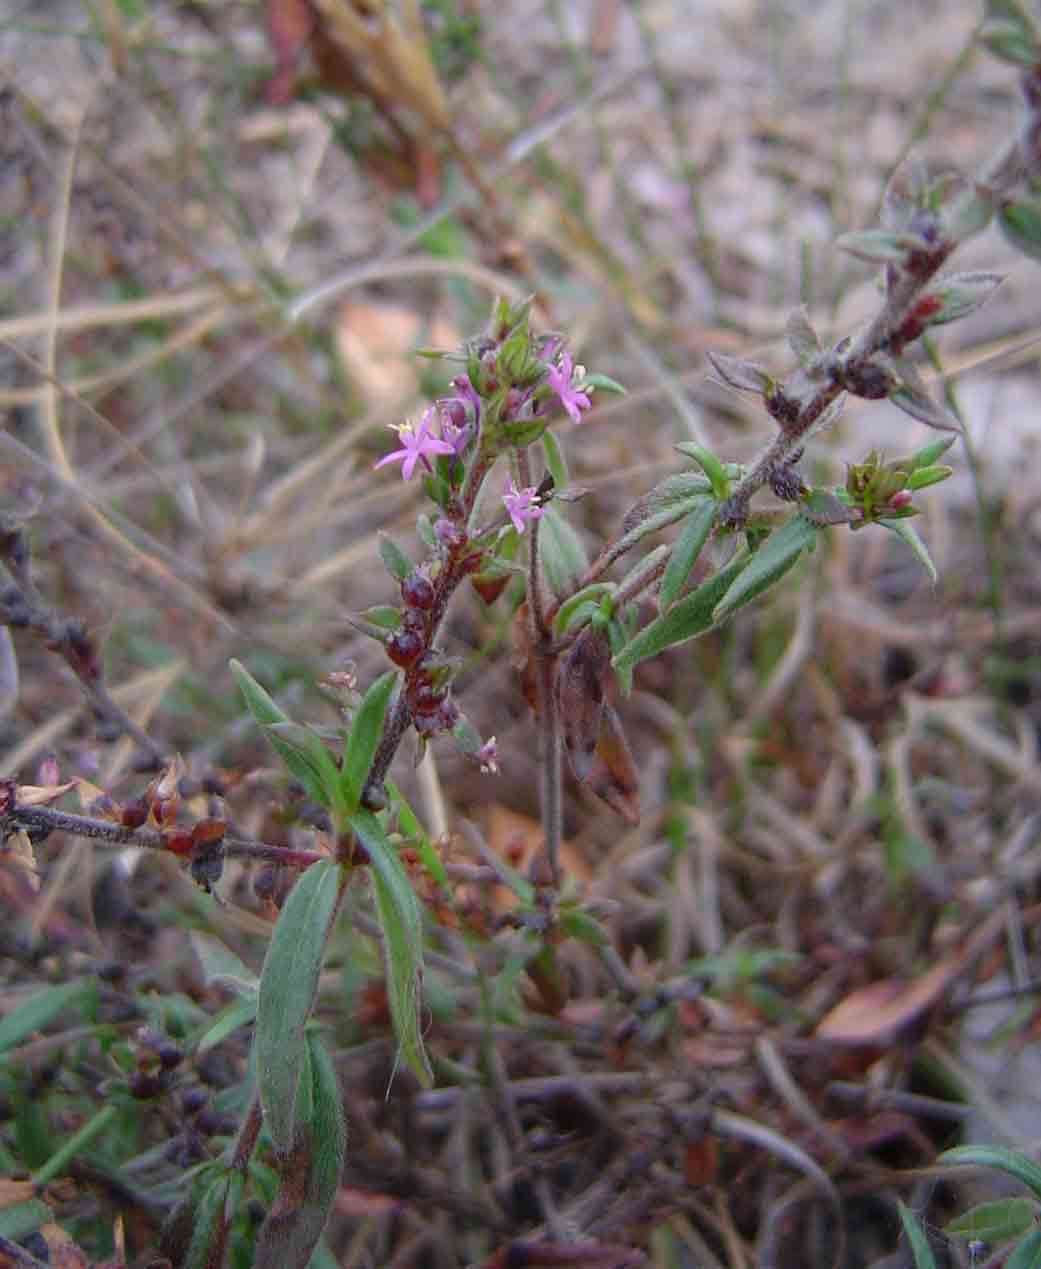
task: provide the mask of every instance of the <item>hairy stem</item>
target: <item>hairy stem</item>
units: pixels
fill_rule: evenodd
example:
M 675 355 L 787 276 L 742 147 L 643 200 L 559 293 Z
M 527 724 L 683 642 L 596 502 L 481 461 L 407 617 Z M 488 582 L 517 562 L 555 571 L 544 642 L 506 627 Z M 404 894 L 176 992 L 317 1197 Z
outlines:
M 540 801 L 546 856 L 553 886 L 559 886 L 560 872 L 559 856 L 562 837 L 562 751 L 560 722 L 555 689 L 557 658 L 553 645 L 552 629 L 547 620 L 543 599 L 539 560 L 539 519 L 533 519 L 530 526 L 527 591 L 536 681 L 536 714 L 539 733 Z M 533 485 L 529 452 L 521 449 L 514 454 L 520 487 Z
M 20 806 L 16 804 L 0 818 L 0 832 L 6 834 L 21 828 L 32 834 L 59 831 L 114 847 L 133 846 L 153 850 L 168 851 L 170 847 L 167 837 L 161 832 L 144 827 L 130 828 L 105 820 L 70 813 L 43 806 Z M 322 853 L 284 848 L 249 839 L 223 838 L 218 849 L 227 858 L 241 858 L 303 868 L 328 857 Z

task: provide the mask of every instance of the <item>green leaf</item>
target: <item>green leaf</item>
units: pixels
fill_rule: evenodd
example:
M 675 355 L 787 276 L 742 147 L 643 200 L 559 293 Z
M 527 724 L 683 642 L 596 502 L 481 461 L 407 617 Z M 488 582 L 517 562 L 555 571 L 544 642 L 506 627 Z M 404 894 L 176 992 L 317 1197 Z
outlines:
M 704 447 L 691 442 L 683 442 L 676 445 L 678 450 L 698 463 L 709 480 L 714 498 L 721 502 L 726 500 L 730 491 L 730 483 L 723 464 L 717 457 Z
M 589 564 L 578 534 L 553 506 L 547 506 L 539 523 L 539 548 L 541 564 L 550 591 L 557 597 L 569 595 Z
M 1001 230 L 1008 241 L 1019 251 L 1036 260 L 1041 260 L 1041 200 L 1024 201 L 1007 203 L 1000 209 L 998 217 Z
M 1041 1230 L 1035 1230 L 1025 1236 L 1013 1250 L 1005 1262 L 1004 1269 L 1041 1269 Z
M 193 948 L 201 964 L 205 983 L 209 985 L 214 983 L 229 988 L 239 994 L 255 994 L 259 986 L 259 977 L 225 944 L 217 938 L 200 930 L 191 930 L 189 937 Z
M 306 1036 L 306 1058 L 302 1075 L 301 1117 L 292 1157 L 284 1162 L 280 1185 L 269 1215 L 257 1238 L 255 1269 L 287 1269 L 312 1263 L 312 1257 L 334 1204 L 344 1166 L 347 1141 L 341 1094 L 332 1062 L 318 1032 L 309 1029 Z
M 442 861 L 420 821 L 400 790 L 393 781 L 387 780 L 387 787 L 397 812 L 400 831 L 407 841 L 413 844 L 423 865 L 433 878 L 451 894 L 451 889 L 449 877 Z
M 351 812 L 357 808 L 382 735 L 385 718 L 398 678 L 396 671 L 387 671 L 370 686 L 355 714 L 346 743 L 340 779 L 347 807 Z
M 813 524 L 819 527 L 830 525 L 849 523 L 855 518 L 855 511 L 832 491 L 815 487 L 800 501 L 801 513 Z
M 356 619 L 378 628 L 382 631 L 393 631 L 399 628 L 401 621 L 401 612 L 398 607 L 391 605 L 375 605 L 358 613 Z
M 781 579 L 794 565 L 804 553 L 815 545 L 820 530 L 805 517 L 798 513 L 772 534 L 753 555 L 747 566 L 714 609 L 714 621 L 720 621 L 759 596 Z
M 55 1219 L 50 1209 L 43 1201 L 31 1199 L 0 1209 L 0 1236 L 14 1242 L 18 1242 L 44 1225 L 51 1223 Z
M 584 376 L 580 387 L 587 390 L 592 389 L 601 391 L 616 395 L 627 395 L 627 390 L 620 383 L 606 375 L 599 373 L 591 373 Z
M 708 481 L 701 473 L 683 472 L 669 478 L 640 499 L 623 519 L 623 534 L 612 551 L 617 558 L 624 554 L 644 538 L 682 519 L 693 511 L 712 489 Z
M 350 825 L 369 854 L 374 895 L 383 937 L 388 998 L 400 1054 L 426 1087 L 432 1082 L 432 1071 L 425 1051 L 419 1026 L 419 1001 L 423 959 L 422 914 L 405 868 L 375 815 L 360 809 L 351 816 Z
M 51 1181 L 63 1174 L 69 1164 L 76 1156 L 84 1153 L 110 1126 L 117 1113 L 117 1107 L 110 1103 L 99 1110 L 70 1137 L 66 1138 L 57 1150 L 35 1173 L 33 1179 L 35 1186 L 40 1190 Z
M 915 235 L 882 229 L 848 232 L 840 236 L 835 244 L 838 248 L 868 263 L 882 264 L 903 262 L 910 251 L 920 248 L 923 244 Z
M 30 997 L 0 1020 L 0 1054 L 17 1045 L 37 1031 L 45 1027 L 62 1013 L 71 1008 L 78 1008 L 81 1012 L 87 1010 L 95 1000 L 96 990 L 94 982 L 88 978 L 35 991 Z
M 912 551 L 930 577 L 931 582 L 935 585 L 938 579 L 938 573 L 934 563 L 924 542 L 912 524 L 907 520 L 896 520 L 880 519 L 878 523 L 893 533 L 905 543 Z
M 564 633 L 577 619 L 588 617 L 590 611 L 599 609 L 603 600 L 617 591 L 615 583 L 603 582 L 595 582 L 577 592 L 562 604 L 557 613 L 554 623 L 557 633 Z
M 257 997 L 255 993 L 234 1000 L 216 1016 L 199 1038 L 195 1047 L 197 1052 L 203 1053 L 219 1044 L 241 1027 L 254 1023 L 257 1011 Z
M 1041 1201 L 1041 1167 L 1019 1152 L 997 1146 L 963 1146 L 951 1149 L 940 1155 L 937 1162 L 951 1166 L 969 1166 L 983 1168 L 991 1168 L 1007 1173 L 1026 1186 Z
M 659 604 L 663 612 L 670 608 L 686 582 L 695 562 L 711 533 L 716 514 L 717 505 L 713 499 L 705 499 L 692 513 L 686 521 L 674 547 L 664 574 L 659 593 Z
M 414 566 L 412 562 L 390 537 L 383 533 L 379 533 L 379 554 L 386 568 L 397 581 L 403 581 L 413 572 Z
M 906 488 L 912 492 L 946 480 L 953 475 L 954 468 L 943 465 L 919 468 L 909 475 Z
M 311 797 L 320 804 L 335 811 L 343 809 L 339 807 L 341 786 L 340 775 L 327 744 L 312 728 L 304 724 L 288 721 L 265 725 L 264 733 L 287 767 L 305 787 Z
M 913 454 L 909 459 L 898 461 L 896 465 L 902 467 L 911 474 L 921 468 L 934 466 L 939 460 L 955 443 L 957 437 L 951 436 L 946 436 L 931 442 Z
M 670 610 L 650 623 L 616 653 L 612 663 L 619 672 L 627 671 L 641 661 L 659 654 L 667 648 L 687 641 L 705 633 L 715 624 L 713 611 L 729 587 L 750 561 L 746 552 L 740 552 L 729 563 L 696 589 L 674 604 Z
M 988 1243 L 1002 1243 L 1025 1233 L 1033 1226 L 1037 1212 L 1036 1204 L 1022 1196 L 981 1203 L 971 1208 L 944 1226 L 944 1233 L 969 1239 L 981 1240 Z
M 193 1213 L 193 1231 L 191 1241 L 183 1263 L 185 1269 L 211 1269 L 215 1262 L 219 1264 L 220 1260 L 214 1257 L 217 1248 L 223 1244 L 226 1233 L 227 1221 L 225 1211 L 231 1177 L 222 1171 L 207 1187 Z
M 557 437 L 551 430 L 547 430 L 541 438 L 543 447 L 546 469 L 553 478 L 555 489 L 560 492 L 568 488 L 569 481 L 569 474 L 564 453 Z
M 232 659 L 229 664 L 249 711 L 288 770 L 304 787 L 310 798 L 324 806 L 331 805 L 333 791 L 337 786 L 337 771 L 323 742 L 308 729 L 293 723 L 239 661 Z
M 577 908 L 565 908 L 560 910 L 560 922 L 562 930 L 571 937 L 595 947 L 610 945 L 610 938 L 606 930 L 599 920 L 587 912 Z
M 914 1258 L 915 1269 L 936 1269 L 936 1263 L 926 1235 L 916 1215 L 902 1202 L 898 1202 L 898 1209 L 903 1228 Z
M 255 1043 L 258 1086 L 265 1120 L 277 1153 L 285 1157 L 293 1147 L 295 1128 L 295 1104 L 305 1052 L 304 1027 L 312 1009 L 329 931 L 337 911 L 340 888 L 340 868 L 332 861 L 322 861 L 306 869 L 290 892 L 278 920 L 265 959 L 260 982 Z
M 928 317 L 928 325 L 935 326 L 950 323 L 970 314 L 987 302 L 1003 280 L 1003 275 L 991 272 L 966 272 L 947 277 L 932 294 L 940 301 L 940 309 Z

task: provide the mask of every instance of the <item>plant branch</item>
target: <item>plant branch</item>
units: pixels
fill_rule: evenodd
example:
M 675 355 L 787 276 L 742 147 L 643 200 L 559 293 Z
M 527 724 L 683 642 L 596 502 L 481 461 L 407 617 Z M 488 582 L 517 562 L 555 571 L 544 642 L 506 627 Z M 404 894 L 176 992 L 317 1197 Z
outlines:
M 131 828 L 110 821 L 66 812 L 43 806 L 20 806 L 16 804 L 0 817 L 0 835 L 5 835 L 22 828 L 32 836 L 60 831 L 112 847 L 134 846 L 146 849 L 170 852 L 169 836 L 160 831 L 143 827 Z M 219 851 L 225 858 L 240 858 L 294 867 L 305 868 L 329 856 L 318 852 L 279 847 L 254 840 L 227 837 L 220 840 Z

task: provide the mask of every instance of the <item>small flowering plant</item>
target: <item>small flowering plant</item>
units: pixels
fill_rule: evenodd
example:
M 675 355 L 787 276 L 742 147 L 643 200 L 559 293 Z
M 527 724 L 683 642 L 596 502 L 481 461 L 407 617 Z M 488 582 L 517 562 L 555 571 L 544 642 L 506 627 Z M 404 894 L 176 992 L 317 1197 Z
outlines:
M 220 1264 L 262 1127 L 273 1148 L 275 1195 L 250 1261 L 261 1269 L 301 1269 L 309 1263 L 337 1194 L 347 1137 L 335 1071 L 320 1034 L 309 1026 L 326 952 L 355 873 L 367 874 L 385 957 L 386 997 L 401 1059 L 424 1084 L 434 1078 L 419 1022 L 425 933 L 418 889 L 436 920 L 450 908 L 451 880 L 440 854 L 390 774 L 394 758 L 408 736 L 420 755 L 431 742 L 449 740 L 490 777 L 501 764 L 495 737 L 483 739 L 453 698 L 458 663 L 443 646 L 442 631 L 454 596 L 468 582 L 488 604 L 516 594 L 513 628 L 522 693 L 534 712 L 538 732 L 544 850 L 529 879 L 496 869 L 516 899 L 515 927 L 527 941 L 520 964 L 546 1013 L 560 1013 L 569 997 L 557 950 L 568 939 L 584 940 L 617 969 L 620 960 L 596 914 L 565 884 L 560 867 L 564 755 L 574 776 L 630 824 L 639 819 L 639 784 L 618 707 L 640 662 L 711 631 L 779 583 L 829 532 L 873 528 L 895 534 L 936 574 L 914 524 L 916 494 L 952 475 L 944 460 L 959 424 L 929 392 L 914 362 L 915 346 L 932 328 L 958 320 L 986 301 L 1002 280 L 991 273 L 945 271 L 959 244 L 995 220 L 1013 245 L 1041 260 L 1041 33 L 1014 0 L 990 0 L 982 35 L 990 50 L 1020 70 L 1026 118 L 1018 134 L 971 180 L 910 166 L 890 183 L 881 226 L 846 236 L 839 245 L 879 269 L 879 310 L 863 327 L 829 346 L 802 312 L 791 317 L 787 332 L 795 368 L 779 375 L 750 360 L 713 355 L 712 366 L 725 386 L 757 397 L 775 429 L 761 456 L 748 466 L 729 462 L 699 444 L 679 444 L 677 469 L 639 498 L 592 558 L 565 513 L 574 496 L 556 424 L 591 426 L 596 398 L 620 385 L 577 364 L 563 336 L 533 329 L 531 303 L 496 303 L 487 332 L 461 349 L 450 391 L 412 422 L 393 425 L 398 445 L 374 465 L 420 481 L 427 502 L 417 522 L 418 561 L 387 537 L 379 554 L 397 589 L 396 599 L 353 616 L 354 627 L 380 644 L 388 667 L 363 693 L 348 681 L 333 681 L 346 720 L 337 741 L 291 719 L 238 662 L 231 666 L 250 712 L 290 774 L 325 814 L 320 851 L 291 850 L 231 839 L 221 818 L 183 824 L 173 763 L 159 773 L 138 805 L 99 798 L 92 818 L 57 813 L 47 803 L 62 790 L 53 771 L 36 787 L 3 783 L 0 811 L 6 837 L 44 835 L 55 828 L 115 844 L 147 846 L 187 858 L 200 885 L 211 887 L 231 854 L 301 870 L 281 909 L 259 981 L 246 979 L 243 1018 L 254 1019 L 256 1090 L 228 1156 L 202 1172 L 191 1204 L 195 1227 L 185 1264 Z M 10 580 L 0 595 L 4 623 L 32 630 L 66 661 L 99 716 L 148 744 L 104 690 L 98 646 L 81 626 L 51 613 L 34 588 L 23 527 L 0 523 L 0 560 Z M 943 435 L 896 458 L 871 449 L 839 485 L 813 484 L 798 466 L 807 441 L 836 418 L 849 396 L 886 401 Z

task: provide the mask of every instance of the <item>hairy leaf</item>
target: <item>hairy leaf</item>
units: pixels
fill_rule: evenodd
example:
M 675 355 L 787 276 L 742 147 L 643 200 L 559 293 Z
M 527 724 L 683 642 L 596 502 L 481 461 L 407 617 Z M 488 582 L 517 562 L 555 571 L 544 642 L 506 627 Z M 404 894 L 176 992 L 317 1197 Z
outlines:
M 641 630 L 615 654 L 613 665 L 620 671 L 629 669 L 645 659 L 658 655 L 667 648 L 687 641 L 705 633 L 715 624 L 713 612 L 720 599 L 749 561 L 749 556 L 743 551 L 696 589 L 674 604 L 668 612 L 661 615 Z
M 303 1030 L 313 1007 L 328 934 L 337 911 L 341 869 L 332 861 L 323 860 L 306 869 L 290 892 L 278 920 L 265 958 L 259 989 L 255 1047 L 258 1087 L 267 1127 L 278 1155 L 287 1156 L 295 1142 L 295 1105 L 306 1048 Z
M 541 564 L 549 589 L 555 597 L 563 597 L 571 592 L 589 564 L 578 534 L 553 506 L 547 506 L 539 523 L 539 544 Z
M 357 808 L 382 734 L 385 718 L 398 678 L 396 671 L 388 671 L 378 678 L 367 690 L 354 716 L 345 747 L 340 777 L 347 807 L 351 811 Z
M 373 890 L 383 935 L 388 997 L 400 1054 L 425 1086 L 432 1082 L 432 1072 L 422 1039 L 419 1023 L 419 1008 L 423 961 L 422 915 L 405 868 L 376 815 L 360 809 L 351 816 L 350 824 L 370 857 Z
M 714 610 L 713 618 L 717 623 L 762 594 L 782 578 L 806 551 L 815 545 L 820 530 L 802 514 L 797 514 L 776 530 L 754 554 Z
M 696 507 L 687 519 L 673 549 L 663 577 L 659 594 L 659 604 L 663 612 L 669 609 L 678 596 L 711 533 L 716 513 L 717 505 L 713 499 L 707 499 Z
M 331 776 L 335 787 L 337 773 L 331 758 L 323 743 L 307 729 L 294 724 L 240 662 L 233 659 L 229 664 L 249 711 L 288 770 L 302 784 L 311 799 L 327 807 L 331 802 L 331 791 L 327 782 Z
M 331 1212 L 345 1162 L 347 1138 L 340 1090 L 333 1065 L 317 1032 L 307 1032 L 301 1103 L 307 1103 L 306 1120 L 302 1116 L 292 1154 L 282 1162 L 280 1187 L 268 1217 L 258 1235 L 254 1264 L 257 1269 L 306 1269 Z

